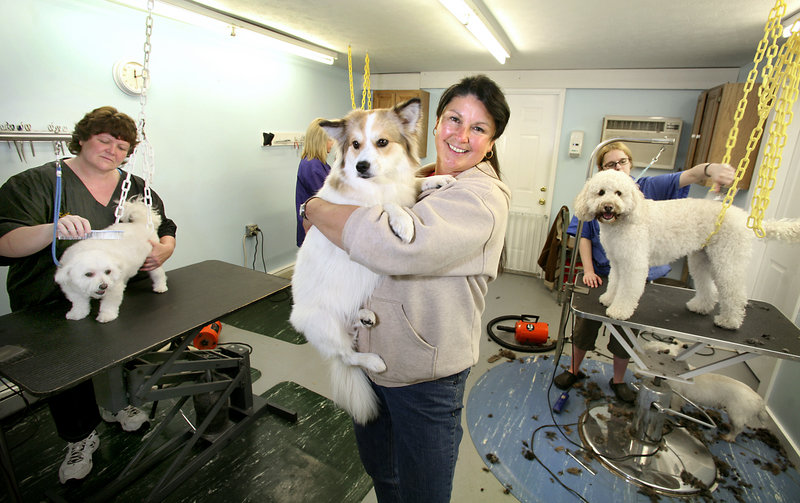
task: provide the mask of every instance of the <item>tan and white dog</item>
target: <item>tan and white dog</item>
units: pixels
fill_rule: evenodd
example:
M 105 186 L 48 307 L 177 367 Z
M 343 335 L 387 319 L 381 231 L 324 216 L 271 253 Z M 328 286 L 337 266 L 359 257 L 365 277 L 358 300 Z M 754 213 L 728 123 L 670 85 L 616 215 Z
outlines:
M 162 219 L 158 213 L 149 209 L 141 199 L 124 202 L 123 217 L 120 222 L 109 226 L 105 230 L 123 231 L 121 239 L 86 239 L 69 246 L 62 255 L 54 278 L 73 307 L 66 314 L 66 319 L 75 320 L 83 319 L 90 313 L 90 299 L 100 299 L 100 306 L 97 321 L 104 323 L 117 319 L 127 281 L 136 274 L 152 250 L 151 240 L 158 240 L 157 231 Z M 160 293 L 167 291 L 167 280 L 165 271 L 160 267 L 148 273 L 153 284 L 153 291 Z M 151 213 L 152 226 L 148 226 L 148 212 Z
M 596 174 L 586 182 L 574 202 L 575 216 L 584 221 L 599 220 L 600 240 L 610 262 L 610 270 L 606 292 L 598 300 L 607 307 L 606 315 L 612 318 L 626 320 L 634 314 L 644 290 L 649 267 L 669 263 L 688 255 L 688 264 L 697 294 L 685 305 L 691 312 L 710 315 L 719 299 L 720 311 L 714 319 L 715 324 L 726 329 L 737 330 L 743 322 L 747 303 L 746 276 L 753 234 L 746 226 L 747 215 L 743 210 L 733 206 L 728 209 L 720 229 L 704 244 L 713 231 L 722 206 L 721 202 L 694 198 L 659 201 L 646 199 L 630 175 L 616 170 L 605 170 Z M 767 238 L 790 242 L 800 242 L 800 220 L 764 220 L 763 225 Z
M 316 228 L 311 227 L 298 253 L 292 280 L 293 306 L 289 321 L 330 363 L 333 400 L 353 417 L 356 422 L 364 424 L 375 418 L 379 410 L 377 400 L 368 378 L 362 368 L 381 373 L 387 368 L 378 354 L 356 352 L 355 337 L 357 326 L 375 324 L 375 313 L 361 308 L 376 287 L 381 276 L 350 260 L 347 253 L 332 243 Z M 337 160 L 317 196 L 333 203 L 367 206 L 382 205 L 394 233 L 406 244 L 414 238 L 414 223 L 411 216 L 402 208 L 413 206 L 421 190 L 451 184 L 455 179 L 449 175 L 416 179 L 419 162 L 416 152 L 420 117 L 420 100 L 412 99 L 393 108 L 368 111 L 354 110 L 341 120 L 321 122 L 321 126 L 338 144 Z

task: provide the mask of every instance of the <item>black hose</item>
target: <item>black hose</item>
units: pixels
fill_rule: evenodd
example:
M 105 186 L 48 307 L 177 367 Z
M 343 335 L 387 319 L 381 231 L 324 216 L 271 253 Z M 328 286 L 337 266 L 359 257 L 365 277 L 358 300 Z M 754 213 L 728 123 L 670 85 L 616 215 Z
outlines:
M 517 344 L 504 340 L 495 334 L 493 327 L 496 323 L 509 320 L 522 321 L 529 321 L 533 318 L 538 320 L 538 316 L 534 315 L 507 315 L 495 318 L 488 323 L 486 329 L 490 338 L 505 348 L 521 352 L 537 353 L 550 351 L 556 347 L 556 343 L 537 345 Z M 507 327 L 496 327 L 501 330 L 509 331 Z

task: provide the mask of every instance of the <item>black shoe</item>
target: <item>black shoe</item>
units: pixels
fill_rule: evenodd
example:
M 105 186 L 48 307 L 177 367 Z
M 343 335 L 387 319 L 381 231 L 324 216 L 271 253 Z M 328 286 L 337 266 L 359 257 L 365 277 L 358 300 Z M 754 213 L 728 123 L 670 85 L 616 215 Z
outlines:
M 569 371 L 566 371 L 555 377 L 553 382 L 557 388 L 562 390 L 566 390 L 572 387 L 577 381 L 586 377 L 586 376 L 583 372 L 579 371 L 577 376 Z
M 632 403 L 636 400 L 636 395 L 625 382 L 621 383 L 613 383 L 613 377 L 609 380 L 609 384 L 617 399 L 628 403 Z

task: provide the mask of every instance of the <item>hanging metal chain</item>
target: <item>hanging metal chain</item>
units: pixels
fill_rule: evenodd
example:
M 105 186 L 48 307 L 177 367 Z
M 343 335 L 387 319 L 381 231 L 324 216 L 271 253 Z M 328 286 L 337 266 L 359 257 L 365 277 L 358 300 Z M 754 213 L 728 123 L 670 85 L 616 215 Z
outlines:
M 154 0 L 148 0 L 145 35 L 142 77 L 143 81 L 143 88 L 140 97 L 140 105 L 139 120 L 137 130 L 140 141 L 129 158 L 127 175 L 122 185 L 120 200 L 115 210 L 116 223 L 120 222 L 124 212 L 123 208 L 126 201 L 131 184 L 131 177 L 136 168 L 138 161 L 142 160 L 142 176 L 144 180 L 144 201 L 148 208 L 152 209 L 153 200 L 150 186 L 152 182 L 155 166 L 153 149 L 145 133 L 146 117 L 145 112 L 147 101 L 147 94 L 150 82 L 150 57 L 152 48 L 151 39 L 153 24 L 152 14 L 154 6 Z M 153 228 L 151 212 L 148 210 L 148 227 Z
M 366 53 L 365 60 L 364 83 L 362 90 L 361 110 L 365 110 L 365 102 L 369 111 L 372 107 L 371 102 L 370 81 L 369 58 L 368 52 Z M 351 102 L 353 110 L 357 109 L 356 106 L 354 94 L 353 76 L 352 67 L 352 51 L 350 46 L 348 46 L 348 66 L 349 82 Z
M 739 130 L 738 126 L 747 108 L 749 93 L 753 89 L 758 72 L 759 65 L 766 55 L 762 72 L 762 83 L 758 90 L 758 122 L 751 132 L 745 153 L 738 163 L 734 180 L 723 200 L 722 209 L 716 220 L 715 228 L 706 240 L 704 246 L 708 244 L 710 240 L 720 229 L 727 210 L 733 203 L 734 197 L 738 190 L 738 184 L 743 177 L 747 169 L 751 155 L 763 133 L 764 124 L 775 103 L 775 98 L 779 83 L 783 80 L 781 64 L 772 65 L 778 52 L 778 40 L 782 31 L 781 21 L 786 11 L 784 0 L 778 0 L 771 10 L 764 28 L 764 34 L 757 47 L 753 67 L 748 74 L 741 98 L 734 116 L 734 121 L 729 133 L 726 143 L 726 152 L 722 160 L 723 164 L 729 164 L 731 160 L 731 153 L 736 143 Z M 758 236 L 760 223 L 754 230 Z M 782 56 L 786 48 L 785 44 L 781 51 Z M 779 56 L 779 62 L 784 58 Z

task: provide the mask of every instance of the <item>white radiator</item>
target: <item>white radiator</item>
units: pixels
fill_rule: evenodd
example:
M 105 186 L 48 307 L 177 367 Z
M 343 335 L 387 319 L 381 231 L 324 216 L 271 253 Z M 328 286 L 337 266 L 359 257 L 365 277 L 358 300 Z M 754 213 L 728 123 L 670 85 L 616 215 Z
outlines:
M 537 263 L 538 259 L 547 237 L 549 220 L 548 216 L 522 212 L 510 211 L 506 237 L 506 270 L 530 274 L 541 277 L 544 273 Z

